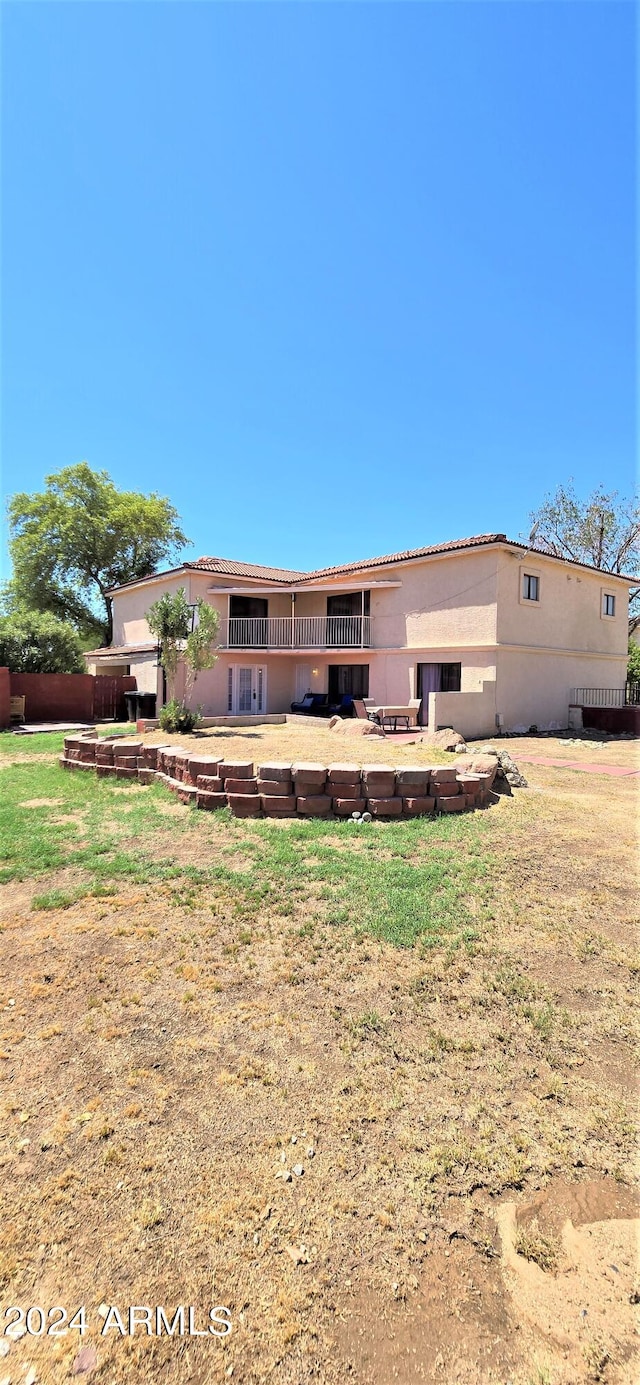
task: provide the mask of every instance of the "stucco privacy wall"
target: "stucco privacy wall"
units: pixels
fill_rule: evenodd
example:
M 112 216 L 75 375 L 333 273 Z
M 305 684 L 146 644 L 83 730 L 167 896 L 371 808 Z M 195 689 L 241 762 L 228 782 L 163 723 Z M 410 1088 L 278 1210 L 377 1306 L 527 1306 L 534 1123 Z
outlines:
M 495 734 L 496 722 L 496 681 L 485 681 L 480 691 L 451 693 L 443 692 L 429 694 L 429 728 L 434 731 L 439 728 L 452 727 L 465 737 L 471 739 Z
M 541 730 L 562 729 L 568 725 L 568 709 L 575 689 L 581 687 L 623 688 L 626 680 L 626 655 L 614 660 L 593 656 L 500 649 L 498 653 L 498 669 L 495 710 L 503 716 L 503 731 L 527 729 L 534 724 Z

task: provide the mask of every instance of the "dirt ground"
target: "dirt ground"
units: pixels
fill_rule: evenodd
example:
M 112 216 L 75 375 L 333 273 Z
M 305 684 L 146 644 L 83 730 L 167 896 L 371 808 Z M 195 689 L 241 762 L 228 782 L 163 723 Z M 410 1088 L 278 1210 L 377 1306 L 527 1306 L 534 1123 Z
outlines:
M 428 1380 L 476 1385 L 632 1385 L 638 1380 L 636 1137 L 638 780 L 523 764 L 529 785 L 458 824 L 459 850 L 485 869 L 467 902 L 477 926 L 468 944 L 396 947 L 360 928 L 357 906 L 333 914 L 332 883 L 261 876 L 261 840 L 253 823 L 222 824 L 169 800 L 151 843 L 140 842 L 140 859 L 175 862 L 175 879 L 118 879 L 111 893 L 55 908 L 32 908 L 35 892 L 73 887 L 83 868 L 71 865 L 2 885 L 2 1217 L 0 1255 L 3 1306 L 86 1307 L 86 1334 L 8 1337 L 0 1380 L 56 1385 L 69 1379 L 178 1385 L 225 1381 L 381 1385 Z M 423 762 L 437 758 L 424 747 L 345 739 L 294 727 L 267 727 L 170 738 L 180 744 L 222 743 L 225 757 Z M 214 1304 L 229 1307 L 234 1329 L 227 1338 L 101 1334 L 106 1306 L 162 1305 L 171 1317 L 179 1304 L 194 1306 L 198 1329 Z M 502 741 L 511 752 L 637 766 L 636 742 L 566 744 L 561 737 Z M 27 829 L 30 811 L 82 824 L 84 809 L 29 791 L 19 804 Z M 329 865 L 360 846 L 342 830 L 323 839 Z M 121 823 L 148 791 L 136 786 L 113 795 Z M 422 862 L 439 847 L 438 829 L 430 823 L 412 849 Z M 225 864 L 218 878 L 202 887 L 189 872 L 202 861 Z M 391 853 L 393 824 L 373 824 L 375 853 Z M 299 839 L 300 870 L 308 851 Z

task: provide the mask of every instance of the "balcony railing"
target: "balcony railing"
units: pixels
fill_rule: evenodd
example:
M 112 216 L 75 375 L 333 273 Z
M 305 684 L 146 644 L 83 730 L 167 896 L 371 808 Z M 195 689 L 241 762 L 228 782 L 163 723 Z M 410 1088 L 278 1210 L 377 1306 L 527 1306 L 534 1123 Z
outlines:
M 292 617 L 234 618 L 221 622 L 220 643 L 222 648 L 263 649 L 293 649 L 368 648 L 371 643 L 371 616 L 308 616 Z

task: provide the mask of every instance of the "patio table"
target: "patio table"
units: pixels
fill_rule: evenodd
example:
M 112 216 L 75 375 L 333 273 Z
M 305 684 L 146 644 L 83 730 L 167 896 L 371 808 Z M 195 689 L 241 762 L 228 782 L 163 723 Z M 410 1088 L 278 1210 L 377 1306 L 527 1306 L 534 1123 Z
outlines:
M 385 723 L 389 723 L 389 730 L 397 731 L 399 722 L 404 722 L 406 729 L 410 729 L 413 717 L 415 720 L 415 708 L 404 705 L 382 705 L 380 706 L 367 707 L 368 714 L 374 714 L 384 729 Z

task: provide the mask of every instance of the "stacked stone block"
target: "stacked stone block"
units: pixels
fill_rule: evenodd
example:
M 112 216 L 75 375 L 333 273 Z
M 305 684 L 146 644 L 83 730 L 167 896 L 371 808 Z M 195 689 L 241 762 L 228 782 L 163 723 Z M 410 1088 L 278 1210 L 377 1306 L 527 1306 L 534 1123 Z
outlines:
M 66 736 L 61 764 L 71 770 L 93 770 L 100 776 L 136 779 L 141 783 L 161 782 L 186 803 L 193 801 L 199 809 L 212 810 L 227 807 L 238 817 L 349 817 L 369 811 L 374 818 L 397 818 L 463 811 L 487 805 L 497 767 L 470 773 L 466 765 L 410 766 L 340 763 L 327 766 L 313 762 L 271 762 L 255 767 L 253 762 L 228 761 L 175 745 L 149 746 L 132 737 L 97 738 L 94 734 Z

